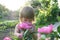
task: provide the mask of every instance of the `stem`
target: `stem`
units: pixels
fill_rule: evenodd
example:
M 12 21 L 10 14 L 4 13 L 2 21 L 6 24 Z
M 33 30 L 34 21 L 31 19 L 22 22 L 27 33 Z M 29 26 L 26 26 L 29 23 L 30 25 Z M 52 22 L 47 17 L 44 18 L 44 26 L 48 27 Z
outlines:
M 54 40 L 54 35 L 53 37 L 52 35 L 50 40 Z
M 55 39 L 58 40 L 58 38 Z

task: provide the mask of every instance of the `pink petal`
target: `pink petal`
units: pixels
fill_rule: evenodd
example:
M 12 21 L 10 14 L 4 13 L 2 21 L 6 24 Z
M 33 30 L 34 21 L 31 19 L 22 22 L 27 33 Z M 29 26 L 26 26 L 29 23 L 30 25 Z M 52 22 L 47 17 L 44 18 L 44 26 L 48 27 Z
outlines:
M 50 25 L 42 27 L 43 28 L 38 28 L 38 32 L 40 33 L 44 33 L 48 34 L 52 32 L 53 26 L 51 23 Z
M 2 40 L 11 40 L 11 38 L 7 37 L 6 37 Z

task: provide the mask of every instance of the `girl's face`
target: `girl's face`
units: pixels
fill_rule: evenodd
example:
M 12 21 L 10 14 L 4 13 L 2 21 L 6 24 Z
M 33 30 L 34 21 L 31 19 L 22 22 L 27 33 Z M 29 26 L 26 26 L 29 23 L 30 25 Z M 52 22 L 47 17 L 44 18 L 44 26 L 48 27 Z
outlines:
M 26 22 L 24 21 L 28 22 L 32 22 L 32 19 L 25 18 L 21 18 L 21 22 Z

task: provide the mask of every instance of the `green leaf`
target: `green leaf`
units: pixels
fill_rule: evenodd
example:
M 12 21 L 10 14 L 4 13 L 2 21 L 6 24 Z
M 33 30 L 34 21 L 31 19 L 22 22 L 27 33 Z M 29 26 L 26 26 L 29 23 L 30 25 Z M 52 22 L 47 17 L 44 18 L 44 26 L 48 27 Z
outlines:
M 60 25 L 57 29 L 57 30 L 60 34 Z

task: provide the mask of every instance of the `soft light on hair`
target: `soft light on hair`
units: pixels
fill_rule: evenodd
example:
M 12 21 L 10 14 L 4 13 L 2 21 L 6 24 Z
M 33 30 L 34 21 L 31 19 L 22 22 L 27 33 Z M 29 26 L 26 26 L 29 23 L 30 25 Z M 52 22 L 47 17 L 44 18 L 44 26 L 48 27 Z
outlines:
M 23 8 L 22 7 L 22 11 L 21 9 L 19 16 L 20 15 L 19 19 L 24 18 L 25 18 L 29 19 L 34 20 L 34 11 L 32 7 L 27 6 Z

